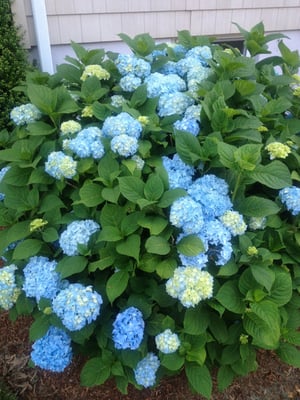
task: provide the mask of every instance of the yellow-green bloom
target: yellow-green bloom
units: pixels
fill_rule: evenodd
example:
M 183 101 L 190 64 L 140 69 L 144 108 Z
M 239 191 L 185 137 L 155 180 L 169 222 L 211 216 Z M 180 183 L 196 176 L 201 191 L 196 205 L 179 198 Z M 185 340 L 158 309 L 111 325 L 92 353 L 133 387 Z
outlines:
M 86 66 L 82 74 L 80 79 L 84 81 L 90 76 L 95 76 L 100 80 L 108 80 L 110 77 L 110 73 L 105 69 L 99 65 L 95 64 L 96 65 L 90 65 Z
M 249 246 L 247 250 L 247 254 L 250 256 L 254 256 L 258 254 L 258 251 L 256 247 L 254 246 Z
M 278 142 L 274 142 L 270 143 L 265 147 L 266 149 L 269 153 L 270 159 L 272 160 L 276 158 L 281 158 L 283 159 L 287 157 L 291 152 L 291 151 L 290 147 L 282 143 Z
M 38 218 L 36 219 L 34 219 L 30 224 L 30 232 L 32 232 L 39 229 L 44 226 L 48 224 L 48 221 Z
M 146 126 L 149 122 L 149 117 L 147 116 L 140 116 L 137 118 L 139 122 L 140 122 L 142 126 Z
M 266 126 L 262 125 L 260 126 L 256 129 L 260 132 L 267 132 L 268 130 L 268 128 Z
M 73 120 L 70 120 L 63 122 L 60 127 L 61 133 L 61 134 L 65 135 L 66 134 L 73 134 L 80 131 L 81 129 L 81 124 L 78 122 Z
M 81 116 L 84 117 L 93 117 L 93 110 L 91 105 L 87 105 L 89 106 L 85 106 L 82 111 Z

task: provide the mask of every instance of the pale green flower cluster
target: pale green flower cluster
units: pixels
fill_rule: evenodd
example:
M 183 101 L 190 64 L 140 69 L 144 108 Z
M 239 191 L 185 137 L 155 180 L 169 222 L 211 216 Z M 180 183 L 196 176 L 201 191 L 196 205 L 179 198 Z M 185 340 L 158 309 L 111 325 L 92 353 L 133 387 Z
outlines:
M 220 217 L 220 219 L 223 224 L 230 232 L 233 236 L 240 235 L 244 234 L 247 228 L 247 226 L 243 219 L 242 215 L 240 214 L 236 211 L 228 210 Z
M 290 147 L 280 142 L 273 142 L 271 143 L 270 143 L 265 147 L 269 154 L 271 160 L 278 158 L 285 159 L 291 152 L 291 151 Z
M 9 310 L 14 305 L 17 300 L 20 293 L 20 289 L 16 287 L 15 278 L 15 271 L 18 268 L 13 264 L 8 266 L 7 266 L 0 269 L 0 308 L 5 310 Z
M 155 337 L 155 342 L 158 350 L 162 352 L 163 353 L 168 354 L 176 352 L 180 345 L 180 341 L 178 336 L 177 334 L 172 332 L 170 329 L 166 329 L 165 331 L 159 334 Z
M 176 298 L 187 308 L 196 306 L 200 301 L 207 299 L 212 297 L 213 291 L 213 277 L 206 271 L 201 270 L 196 267 L 178 267 L 174 272 L 173 277 L 168 280 L 166 284 L 166 291 L 171 297 Z
M 63 135 L 69 134 L 73 134 L 79 132 L 81 129 L 81 124 L 78 122 L 73 120 L 70 120 L 63 122 L 60 127 L 61 133 Z
M 108 80 L 110 77 L 110 73 L 105 69 L 99 65 L 95 64 L 96 65 L 90 65 L 86 66 L 82 74 L 80 79 L 83 81 L 85 81 L 88 77 L 93 76 L 97 77 L 100 80 Z

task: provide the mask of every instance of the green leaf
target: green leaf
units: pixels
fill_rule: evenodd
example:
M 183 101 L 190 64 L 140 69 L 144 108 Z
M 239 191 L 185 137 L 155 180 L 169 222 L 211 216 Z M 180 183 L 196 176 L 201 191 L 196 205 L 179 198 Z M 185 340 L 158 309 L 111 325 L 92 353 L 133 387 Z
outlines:
M 103 189 L 101 194 L 104 200 L 108 201 L 112 203 L 117 204 L 120 195 L 120 191 L 119 186 L 116 186 L 112 188 L 105 188 Z
M 145 247 L 148 252 L 154 254 L 165 255 L 169 253 L 170 251 L 170 245 L 166 239 L 161 236 L 151 236 L 146 240 L 145 245 Z
M 255 180 L 273 189 L 281 189 L 288 186 L 292 186 L 292 182 L 290 172 L 287 166 L 280 161 L 276 160 L 271 162 L 267 165 L 258 165 L 255 170 L 250 173 L 250 177 Z
M 85 386 L 90 387 L 103 384 L 110 376 L 111 370 L 110 365 L 103 363 L 102 357 L 94 357 L 86 362 L 86 363 L 81 371 L 80 377 L 80 381 L 81 385 Z
M 152 201 L 159 200 L 162 195 L 164 192 L 164 186 L 162 181 L 160 177 L 156 174 L 152 174 L 148 179 L 146 182 L 144 189 L 144 194 L 146 199 L 150 201 Z
M 234 159 L 241 169 L 248 171 L 253 171 L 257 165 L 258 165 L 261 160 L 261 151 L 262 145 L 254 144 L 248 144 L 241 146 L 235 151 L 234 152 Z
M 276 203 L 271 200 L 264 198 L 256 196 L 249 196 L 249 197 L 238 200 L 235 204 L 236 209 L 242 214 L 246 216 L 263 217 L 276 214 L 280 211 L 280 207 Z
M 297 347 L 287 343 L 282 342 L 276 352 L 277 354 L 282 361 L 297 368 L 300 368 L 300 351 Z
M 212 379 L 208 368 L 204 365 L 201 366 L 196 364 L 190 363 L 186 363 L 185 370 L 188 381 L 194 390 L 198 393 L 204 396 L 205 398 L 210 399 L 212 391 Z
M 132 39 L 127 35 L 123 33 L 118 35 L 131 49 L 134 53 L 143 57 L 146 56 L 151 53 L 154 49 L 156 45 L 154 40 L 148 33 L 140 34 L 137 35 Z
M 40 314 L 36 320 L 34 321 L 30 327 L 29 332 L 29 337 L 30 341 L 35 341 L 39 339 L 44 336 L 47 332 L 51 324 L 49 318 L 49 316 L 44 314 Z
M 292 291 L 293 285 L 290 273 L 284 270 L 277 268 L 279 269 L 275 269 L 275 279 L 271 288 L 270 295 L 270 299 L 279 306 L 283 306 L 289 302 L 292 296 Z
M 245 310 L 245 305 L 243 301 L 242 302 L 242 297 L 239 290 L 237 286 L 237 281 L 235 280 L 231 280 L 233 281 L 228 281 L 223 284 L 218 291 L 215 297 L 225 308 L 232 312 L 239 314 L 243 314 Z
M 143 181 L 139 178 L 132 176 L 127 176 L 129 177 L 124 177 L 118 178 L 120 186 L 120 191 L 123 196 L 134 203 L 137 203 L 138 200 L 144 198 L 144 189 L 145 185 Z
M 81 95 L 85 101 L 85 102 L 89 104 L 94 102 L 98 100 L 106 94 L 108 90 L 106 88 L 102 88 L 99 79 L 95 76 L 90 76 L 84 81 L 83 81 L 81 89 Z
M 130 105 L 132 108 L 136 108 L 144 104 L 146 101 L 148 97 L 147 94 L 147 85 L 145 84 L 141 85 L 133 92 L 130 102 Z
M 168 220 L 162 217 L 157 216 L 143 215 L 139 217 L 138 222 L 138 223 L 141 227 L 149 229 L 151 235 L 157 235 L 161 233 L 166 227 L 168 224 Z
M 253 276 L 258 283 L 263 286 L 270 292 L 272 286 L 275 280 L 275 273 L 269 268 L 263 265 L 253 264 L 250 267 Z
M 122 270 L 115 272 L 107 281 L 106 286 L 106 290 L 107 296 L 111 304 L 112 302 L 124 292 L 128 284 L 129 279 L 129 275 L 127 271 Z
M 300 61 L 299 52 L 296 50 L 292 51 L 285 45 L 283 41 L 279 41 L 278 46 L 279 49 L 281 53 L 283 59 L 285 63 L 286 63 L 294 68 L 298 68 L 300 65 Z
M 181 132 L 175 135 L 176 146 L 176 150 L 180 157 L 186 164 L 191 165 L 202 159 L 203 156 L 201 147 L 199 141 L 196 137 L 189 133 L 185 132 Z
M 280 97 L 277 99 L 273 99 L 271 100 L 267 103 L 266 104 L 261 111 L 263 117 L 269 116 L 270 115 L 282 113 L 291 108 L 291 102 L 284 97 Z
M 161 365 L 171 371 L 179 371 L 182 367 L 184 363 L 184 357 L 179 355 L 178 353 L 173 353 L 171 354 L 163 354 L 161 357 Z
M 103 226 L 98 237 L 97 241 L 101 242 L 102 241 L 115 242 L 120 240 L 123 239 L 123 236 L 118 227 L 112 226 Z
M 218 141 L 217 148 L 221 163 L 226 167 L 232 169 L 236 168 L 236 163 L 234 154 L 237 149 L 236 147 L 223 142 L 219 142 Z
M 36 122 L 28 124 L 27 127 L 28 132 L 29 130 L 30 135 L 35 136 L 45 136 L 50 135 L 56 131 L 56 128 L 42 121 L 36 121 Z
M 221 365 L 219 369 L 218 368 L 217 378 L 218 388 L 221 392 L 222 391 L 228 387 L 229 386 L 230 386 L 234 379 L 236 375 L 235 373 L 229 365 Z
M 40 249 L 42 248 L 43 242 L 39 240 L 35 239 L 28 239 L 18 243 L 18 244 L 14 250 L 13 255 L 14 260 L 19 260 L 26 259 L 35 255 L 39 253 Z
M 181 197 L 186 196 L 187 192 L 183 189 L 178 188 L 176 189 L 172 189 L 165 192 L 164 193 L 160 200 L 158 204 L 159 207 L 164 208 L 168 207 L 173 204 L 173 202 L 177 199 Z
M 250 305 L 250 309 L 245 315 L 243 323 L 244 323 L 244 327 L 248 334 L 253 337 L 253 344 L 261 347 L 265 349 L 275 349 L 279 346 L 280 332 L 280 316 L 278 308 L 276 304 L 268 300 L 263 300 L 258 303 L 253 303 Z
M 40 211 L 41 213 L 45 213 L 51 211 L 55 209 L 65 208 L 65 206 L 61 199 L 56 195 L 49 193 L 51 194 L 47 194 L 42 200 L 40 206 Z
M 119 163 L 114 159 L 110 153 L 108 153 L 100 160 L 98 166 L 98 170 L 99 180 L 101 180 L 105 185 L 110 187 L 115 179 L 117 178 L 120 172 L 119 169 Z
M 102 187 L 98 184 L 87 181 L 83 184 L 83 185 L 79 191 L 79 193 L 81 201 L 85 206 L 90 207 L 94 207 L 102 203 L 103 202 L 102 191 Z
M 158 276 L 162 279 L 168 279 L 172 277 L 177 266 L 177 262 L 175 259 L 169 258 L 157 264 L 156 269 L 155 269 Z
M 49 114 L 53 113 L 56 108 L 57 104 L 57 92 L 45 86 L 41 85 L 33 84 L 29 84 L 27 89 L 27 93 L 30 100 L 39 110 L 45 114 Z
M 85 257 L 81 256 L 74 256 L 72 257 L 65 257 L 60 261 L 58 263 L 56 269 L 56 271 L 60 273 L 62 279 L 73 275 L 82 272 L 85 268 L 88 262 L 88 261 Z
M 135 234 L 129 236 L 116 246 L 116 249 L 119 254 L 125 255 L 131 257 L 132 257 L 137 261 L 139 261 L 140 247 L 141 243 L 141 239 L 139 235 Z
M 27 184 L 32 171 L 30 170 L 32 169 L 25 169 L 25 170 L 16 166 L 12 166 L 5 174 L 5 178 L 2 180 L 7 184 L 15 186 L 26 186 Z
M 191 256 L 189 257 L 195 256 L 205 251 L 205 249 L 202 241 L 198 236 L 194 235 L 190 235 L 183 237 L 177 244 L 177 250 L 181 253 L 186 256 Z
M 52 243 L 59 239 L 59 235 L 56 229 L 52 227 L 50 227 L 43 230 L 42 235 L 43 240 L 47 243 Z
M 185 311 L 184 322 L 183 321 L 184 327 L 185 334 L 186 333 L 192 335 L 198 335 L 203 333 L 206 332 L 209 322 L 209 313 L 207 309 L 203 307 L 198 307 L 194 308 L 190 308 Z

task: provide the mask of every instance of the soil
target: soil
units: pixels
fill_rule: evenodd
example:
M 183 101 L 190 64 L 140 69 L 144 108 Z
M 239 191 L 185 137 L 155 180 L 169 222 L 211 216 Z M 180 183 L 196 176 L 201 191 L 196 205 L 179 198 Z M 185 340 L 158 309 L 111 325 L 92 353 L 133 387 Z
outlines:
M 200 396 L 192 393 L 185 378 L 184 374 L 174 377 L 164 379 L 157 387 L 140 391 L 131 386 L 127 395 L 121 395 L 111 380 L 98 387 L 88 388 L 80 386 L 79 381 L 80 372 L 83 362 L 79 357 L 75 357 L 71 365 L 62 373 L 50 373 L 37 368 L 31 368 L 27 365 L 30 358 L 30 345 L 28 337 L 28 332 L 31 321 L 29 317 L 21 317 L 15 322 L 11 322 L 8 318 L 7 313 L 0 313 L 0 377 L 12 390 L 17 396 L 18 400 L 148 400 L 205 400 Z M 272 352 L 258 351 L 257 358 L 259 366 L 258 370 L 248 376 L 235 380 L 231 386 L 223 392 L 219 394 L 214 381 L 214 388 L 211 400 L 279 400 L 300 399 L 300 370 L 284 364 Z

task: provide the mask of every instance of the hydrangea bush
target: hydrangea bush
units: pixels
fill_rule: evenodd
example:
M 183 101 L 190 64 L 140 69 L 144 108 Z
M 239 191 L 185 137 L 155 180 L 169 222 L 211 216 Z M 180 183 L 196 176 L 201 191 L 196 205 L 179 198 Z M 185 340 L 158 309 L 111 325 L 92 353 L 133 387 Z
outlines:
M 209 399 L 212 388 L 211 369 L 218 367 L 218 386 L 221 391 L 237 376 L 246 375 L 257 368 L 256 351 L 262 349 L 275 351 L 284 362 L 300 367 L 300 310 L 300 236 L 299 225 L 300 203 L 300 145 L 299 54 L 287 47 L 281 39 L 278 44 L 280 56 L 268 55 L 267 42 L 284 37 L 279 34 L 266 35 L 262 22 L 248 32 L 238 27 L 245 40 L 246 56 L 235 49 L 214 44 L 210 39 L 191 35 L 186 31 L 179 32 L 177 42 L 157 44 L 147 33 L 131 38 L 120 35 L 132 50 L 131 54 L 117 54 L 100 50 L 88 50 L 72 42 L 76 58 L 68 57 L 53 76 L 37 72 L 29 74 L 23 89 L 28 99 L 27 103 L 10 111 L 16 129 L 9 135 L 1 133 L 0 210 L 0 250 L 4 265 L 0 270 L 0 305 L 14 319 L 23 314 L 32 315 L 34 320 L 30 329 L 33 365 L 60 373 L 68 366 L 76 353 L 87 357 L 81 375 L 82 386 L 100 385 L 113 376 L 120 391 L 125 394 L 129 383 L 141 388 L 155 386 L 161 377 L 179 373 L 183 368 L 192 389 Z

